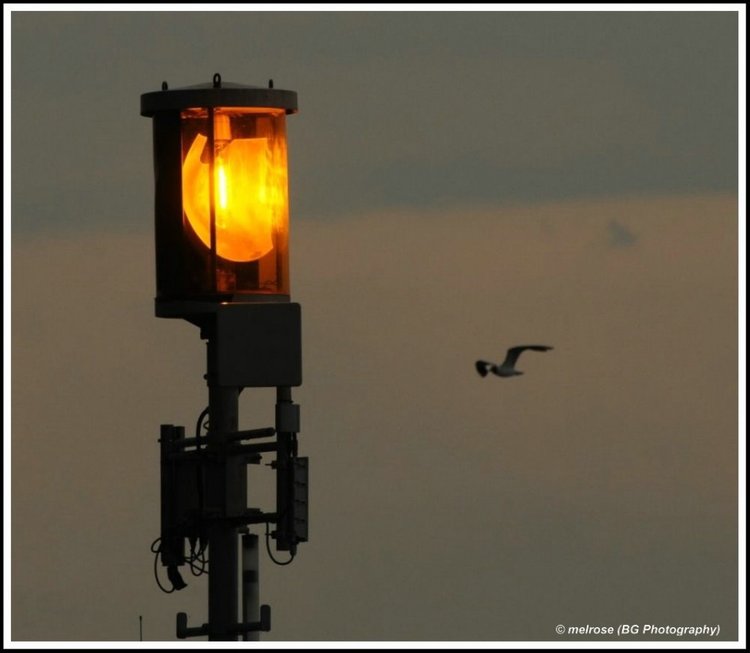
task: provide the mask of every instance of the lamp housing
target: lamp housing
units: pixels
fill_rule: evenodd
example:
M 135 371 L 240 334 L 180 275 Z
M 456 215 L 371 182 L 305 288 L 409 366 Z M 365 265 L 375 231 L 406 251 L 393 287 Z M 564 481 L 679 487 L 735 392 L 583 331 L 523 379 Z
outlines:
M 297 95 L 294 91 L 253 86 L 225 83 L 217 73 L 211 83 L 169 90 L 165 81 L 161 90 L 141 95 L 141 115 L 153 118 L 155 197 L 156 311 L 160 317 L 184 317 L 197 312 L 215 310 L 217 303 L 289 301 L 289 226 L 286 115 L 297 112 Z

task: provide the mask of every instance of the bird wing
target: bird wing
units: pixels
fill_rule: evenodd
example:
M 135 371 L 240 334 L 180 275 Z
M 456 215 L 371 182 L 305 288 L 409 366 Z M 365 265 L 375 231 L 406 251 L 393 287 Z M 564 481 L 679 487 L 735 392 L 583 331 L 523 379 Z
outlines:
M 552 349 L 552 346 L 538 345 L 523 345 L 521 346 L 516 346 L 508 349 L 505 360 L 502 365 L 509 367 L 513 367 L 518 359 L 521 353 L 526 350 L 543 351 L 547 351 Z

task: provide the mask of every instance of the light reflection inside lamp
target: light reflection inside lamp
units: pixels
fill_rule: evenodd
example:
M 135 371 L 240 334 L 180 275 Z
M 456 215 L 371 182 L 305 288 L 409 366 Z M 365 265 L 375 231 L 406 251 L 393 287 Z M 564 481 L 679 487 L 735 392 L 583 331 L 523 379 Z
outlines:
M 274 245 L 274 228 L 283 227 L 281 213 L 286 210 L 286 176 L 285 157 L 274 157 L 270 139 L 262 136 L 253 138 L 217 139 L 214 172 L 216 239 L 216 250 L 219 257 L 237 262 L 247 262 L 259 259 L 271 251 Z M 211 246 L 209 199 L 209 164 L 203 154 L 207 144 L 207 137 L 199 132 L 192 143 L 183 163 L 183 208 L 191 226 L 206 248 Z M 228 133 L 228 125 L 221 125 L 216 137 Z

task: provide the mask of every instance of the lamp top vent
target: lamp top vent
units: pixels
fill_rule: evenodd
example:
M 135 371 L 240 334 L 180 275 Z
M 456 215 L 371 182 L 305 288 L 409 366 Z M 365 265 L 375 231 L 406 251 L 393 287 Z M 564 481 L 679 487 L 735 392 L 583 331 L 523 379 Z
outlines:
M 297 92 L 277 88 L 246 85 L 223 81 L 218 73 L 213 76 L 212 82 L 170 89 L 165 81 L 162 85 L 162 90 L 141 94 L 141 115 L 151 117 L 160 112 L 179 111 L 190 108 L 231 107 L 253 107 L 282 109 L 288 114 L 297 113 Z

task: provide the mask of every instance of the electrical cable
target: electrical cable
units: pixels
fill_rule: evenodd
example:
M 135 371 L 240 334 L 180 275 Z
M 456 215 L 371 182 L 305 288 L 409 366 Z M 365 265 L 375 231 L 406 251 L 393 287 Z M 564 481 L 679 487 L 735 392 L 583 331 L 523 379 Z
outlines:
M 201 426 L 207 427 L 209 424 L 203 425 L 203 421 L 209 414 L 209 407 L 206 407 L 200 414 L 197 421 L 196 426 L 196 438 L 201 438 Z
M 269 522 L 265 522 L 266 524 L 266 532 L 265 536 L 266 548 L 268 555 L 272 561 L 276 564 L 280 566 L 285 566 L 289 564 L 294 560 L 296 553 L 292 552 L 290 556 L 289 560 L 283 562 L 276 559 L 272 553 L 269 542 L 270 535 L 269 530 Z
M 205 551 L 207 546 L 206 542 L 202 542 L 200 547 L 197 552 L 195 551 L 194 540 L 191 543 L 191 550 L 190 557 L 188 561 L 192 575 L 197 577 L 209 573 L 207 568 L 208 562 L 207 558 L 205 556 Z
M 154 564 L 154 575 L 156 582 L 158 586 L 164 593 L 169 594 L 175 591 L 174 585 L 171 589 L 166 589 L 161 583 L 158 576 L 158 561 L 161 551 L 161 536 L 152 543 L 151 547 L 151 551 L 155 553 Z
M 179 576 L 176 565 L 168 567 L 168 577 L 173 586 L 172 589 L 167 589 L 161 582 L 158 575 L 158 562 L 161 551 L 161 536 L 151 544 L 151 551 L 155 554 L 154 563 L 154 575 L 157 585 L 163 592 L 168 594 L 185 587 L 186 585 Z M 197 552 L 191 547 L 190 559 L 182 559 L 190 566 L 191 572 L 195 577 L 210 573 L 207 568 L 208 560 L 205 555 L 206 544 L 202 544 Z M 181 583 L 181 587 L 175 586 Z

